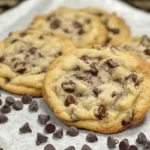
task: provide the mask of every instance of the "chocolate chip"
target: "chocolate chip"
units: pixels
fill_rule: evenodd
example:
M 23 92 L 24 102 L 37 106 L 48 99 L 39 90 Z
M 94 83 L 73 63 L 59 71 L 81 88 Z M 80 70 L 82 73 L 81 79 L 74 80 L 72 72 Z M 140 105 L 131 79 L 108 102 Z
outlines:
M 136 142 L 140 144 L 144 144 L 144 140 L 147 139 L 144 133 L 140 132 L 138 135 L 137 140 L 136 138 Z
M 25 93 L 22 97 L 21 100 L 23 104 L 30 104 L 32 100 L 32 98 L 29 94 Z
M 20 40 L 17 39 L 15 39 L 11 41 L 12 44 Z
M 76 127 L 72 126 L 66 131 L 67 136 L 68 135 L 74 137 L 78 135 L 79 133 L 79 131 Z
M 114 34 L 119 34 L 120 33 L 120 29 L 116 28 L 113 29 L 109 28 L 107 29 Z
M 85 21 L 85 23 L 90 24 L 91 23 L 91 19 L 87 18 Z
M 129 150 L 138 150 L 137 146 L 133 145 L 130 145 L 128 149 Z
M 138 76 L 134 74 L 130 74 L 129 76 L 125 77 L 125 80 L 128 80 L 130 77 L 134 83 L 135 86 L 138 86 L 139 84 Z
M 106 62 L 107 65 L 111 68 L 115 68 L 119 66 L 118 64 L 111 59 L 108 59 Z
M 97 67 L 95 63 L 93 63 L 89 66 L 91 67 L 90 72 L 92 75 L 97 76 L 98 72 L 98 71 Z
M 46 19 L 48 21 L 50 21 L 52 19 L 53 15 L 49 15 Z
M 81 60 L 86 61 L 84 62 L 88 63 L 90 59 L 87 55 L 83 55 L 81 58 Z
M 29 111 L 33 111 L 31 112 L 36 111 L 37 113 L 38 109 L 38 104 L 36 100 L 34 100 L 30 103 L 29 107 Z
M 144 144 L 143 142 L 144 148 L 144 150 L 150 150 L 150 141 L 148 139 L 144 139 Z
M 148 47 L 150 46 L 150 40 L 148 36 L 144 36 L 141 38 L 141 42 L 140 42 L 143 46 Z
M 69 33 L 70 32 L 69 29 L 65 29 L 63 30 L 65 33 Z
M 109 37 L 108 36 L 105 42 L 107 45 L 111 40 L 111 38 Z
M 0 107 L 2 104 L 2 100 L 0 98 Z
M 5 57 L 4 56 L 0 56 L 0 62 L 2 63 L 5 59 Z
M 86 144 L 84 144 L 81 149 L 82 150 L 92 150 L 92 148 Z
M 100 120 L 101 120 L 105 117 L 107 116 L 106 111 L 106 106 L 104 105 L 100 105 L 98 109 L 98 114 L 97 112 L 96 117 Z
M 27 33 L 23 32 L 21 34 L 20 32 L 20 37 L 23 37 L 27 35 L 25 34 Z
M 91 143 L 99 141 L 98 140 L 98 139 L 95 133 L 94 132 L 90 132 L 86 137 L 86 140 Z
M 100 17 L 104 15 L 103 14 L 99 12 L 97 12 L 95 13 L 93 14 Z
M 67 107 L 71 105 L 72 104 L 77 104 L 77 102 L 75 98 L 73 97 L 75 96 L 69 95 L 66 99 L 64 105 Z
M 133 122 L 124 120 L 122 122 L 123 127 L 124 126 L 131 126 L 131 123 Z
M 22 74 L 26 71 L 26 68 L 23 68 L 18 70 L 15 72 Z
M 8 104 L 4 104 L 0 109 L 0 112 L 4 114 L 7 114 L 11 112 L 11 109 L 9 105 Z
M 32 132 L 32 131 L 30 127 L 28 122 L 26 122 L 23 126 L 19 128 L 20 133 L 25 133 Z
M 66 150 L 75 150 L 75 147 L 74 146 L 70 146 L 65 149 Z
M 54 146 L 51 144 L 47 144 L 44 149 L 45 150 L 56 150 Z
M 48 115 L 40 114 L 39 116 L 38 114 L 38 119 L 41 124 L 46 125 L 46 123 L 50 120 L 50 116 Z
M 60 27 L 61 23 L 62 22 L 58 19 L 53 20 L 50 25 L 50 26 L 52 29 L 56 29 Z
M 23 109 L 23 105 L 21 101 L 15 101 L 13 105 L 12 103 L 12 107 L 16 110 L 22 110 Z
M 3 124 L 7 122 L 8 121 L 8 117 L 2 113 L 0 111 L 0 124 Z
M 145 49 L 144 52 L 146 55 L 150 56 L 150 49 Z
M 37 136 L 36 144 L 39 145 L 43 143 L 47 142 L 48 138 L 48 137 L 40 133 L 38 133 Z
M 85 33 L 85 31 L 81 28 L 78 32 L 79 35 L 81 35 Z
M 117 144 L 120 142 L 114 138 L 110 136 L 107 138 L 107 145 L 109 149 L 112 149 L 116 147 L 116 143 Z
M 54 125 L 50 123 L 46 125 L 44 129 L 46 132 L 47 133 L 53 133 L 56 129 L 55 125 Z
M 63 136 L 63 129 L 61 128 L 57 130 L 53 133 L 53 137 L 61 139 Z
M 15 99 L 13 97 L 9 96 L 7 98 L 6 96 L 5 103 L 7 104 L 11 106 L 11 105 L 15 103 Z
M 63 82 L 61 86 L 62 86 L 63 90 L 69 93 L 70 93 L 74 92 L 75 88 L 75 83 L 73 81 L 69 81 L 67 82 Z
M 129 144 L 128 139 L 126 139 L 122 140 L 119 144 L 119 149 L 122 150 L 128 150 Z
M 82 24 L 80 22 L 76 21 L 74 21 L 73 24 L 74 27 L 77 28 L 82 28 Z
M 37 50 L 37 48 L 33 47 L 28 50 L 30 54 L 35 54 L 35 53 Z
M 95 88 L 93 91 L 93 93 L 94 93 L 97 98 L 100 93 L 99 89 Z

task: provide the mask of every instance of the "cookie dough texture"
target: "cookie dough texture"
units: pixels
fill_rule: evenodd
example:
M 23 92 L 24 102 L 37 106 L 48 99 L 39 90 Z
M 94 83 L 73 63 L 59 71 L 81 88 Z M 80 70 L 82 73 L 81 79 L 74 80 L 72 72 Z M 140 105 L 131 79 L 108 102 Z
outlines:
M 150 38 L 147 36 L 141 36 L 143 37 L 138 37 L 132 38 L 124 42 L 119 48 L 120 49 L 134 53 L 139 56 L 145 60 L 149 63 L 150 63 Z
M 43 88 L 43 92 L 44 98 L 47 103 L 53 110 L 55 114 L 61 121 L 70 126 L 74 126 L 103 133 L 116 133 L 123 130 L 128 129 L 131 125 L 135 125 L 143 119 L 147 112 L 149 108 L 150 104 L 150 95 L 149 88 L 150 90 L 149 66 L 146 62 L 142 60 L 138 57 L 126 52 L 122 52 L 113 47 L 104 47 L 100 48 L 90 48 L 80 49 L 75 51 L 69 52 L 63 56 L 59 57 L 51 64 L 49 69 L 45 77 Z
M 98 8 L 87 8 L 82 11 L 89 13 L 98 17 L 99 17 L 102 22 L 105 26 L 108 31 L 108 35 L 107 37 L 106 44 L 108 43 L 112 45 L 116 46 L 121 44 L 129 38 L 130 38 L 130 30 L 128 26 L 123 19 L 115 14 L 110 14 L 105 11 Z
M 39 16 L 35 18 L 30 27 L 31 28 L 44 29 L 42 30 L 50 31 L 55 33 L 62 34 L 70 38 L 74 44 L 78 47 L 85 47 L 89 45 L 97 43 L 102 44 L 106 41 L 107 35 L 107 31 L 105 27 L 101 22 L 98 17 L 96 17 L 92 15 L 87 14 L 87 13 L 76 10 L 69 8 L 62 7 L 56 10 L 55 10 L 49 14 L 44 16 Z
M 0 88 L 13 93 L 18 94 L 22 94 L 27 93 L 33 96 L 42 96 L 42 84 L 45 74 L 50 63 L 57 57 L 66 52 L 75 48 L 71 41 L 70 41 L 65 37 L 59 35 L 55 35 L 51 33 L 43 31 L 37 30 L 33 30 L 28 30 L 15 32 L 10 34 L 9 37 L 0 43 Z

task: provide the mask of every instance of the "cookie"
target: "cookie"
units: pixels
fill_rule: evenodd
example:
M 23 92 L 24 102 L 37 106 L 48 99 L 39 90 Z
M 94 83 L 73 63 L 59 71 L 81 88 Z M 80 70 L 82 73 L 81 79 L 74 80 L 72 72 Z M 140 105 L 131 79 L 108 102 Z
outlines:
M 73 50 L 75 47 L 70 40 L 69 40 L 65 37 L 47 32 L 34 29 L 30 30 L 19 31 L 11 34 L 10 33 L 9 37 L 0 43 L 0 70 L 1 68 L 0 75 L 0 88 L 13 93 L 18 94 L 22 94 L 27 93 L 35 97 L 42 96 L 42 84 L 45 74 L 50 63 L 57 57 L 66 52 L 70 50 Z
M 149 90 L 150 86 L 150 79 L 149 77 L 150 73 L 149 64 L 141 59 L 135 55 L 125 52 L 120 51 L 113 47 L 107 46 L 108 47 L 90 48 L 78 49 L 78 50 L 70 52 L 58 58 L 51 64 L 49 69 L 46 75 L 44 80 L 43 91 L 43 95 L 46 102 L 53 110 L 55 114 L 61 121 L 70 126 L 74 126 L 103 133 L 115 133 L 126 129 L 133 125 L 137 124 L 143 119 L 147 112 L 149 108 L 150 104 L 150 94 Z
M 106 41 L 107 35 L 107 31 L 103 24 L 99 21 L 99 18 L 80 11 L 68 8 L 62 7 L 54 11 L 47 15 L 43 16 L 36 17 L 32 24 L 31 24 L 30 28 L 34 28 L 41 29 L 52 32 L 62 34 L 70 38 L 74 44 L 78 47 L 85 47 L 89 45 L 97 43 L 102 44 Z
M 150 63 L 150 38 L 148 36 L 144 36 L 142 37 L 130 38 L 132 39 L 128 40 L 122 44 L 119 48 L 127 51 L 132 52 L 144 59 L 149 63 Z
M 115 46 L 119 45 L 129 38 L 130 36 L 130 30 L 129 28 L 123 19 L 115 14 L 110 14 L 106 12 L 105 11 L 98 8 L 87 8 L 83 10 L 83 11 L 99 17 L 107 29 L 108 30 L 108 34 L 106 44 L 108 43 Z

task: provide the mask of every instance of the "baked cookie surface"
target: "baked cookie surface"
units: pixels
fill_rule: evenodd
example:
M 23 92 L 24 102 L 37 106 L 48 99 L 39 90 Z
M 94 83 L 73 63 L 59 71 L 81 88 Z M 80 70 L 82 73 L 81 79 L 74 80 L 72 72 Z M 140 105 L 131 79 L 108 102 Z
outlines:
M 106 44 L 108 43 L 115 46 L 119 45 L 129 38 L 130 36 L 130 30 L 129 28 L 123 19 L 115 14 L 110 14 L 103 10 L 96 8 L 87 8 L 82 11 L 87 12 L 91 14 L 99 17 L 105 26 L 108 31 L 108 34 Z
M 132 52 L 136 54 L 144 59 L 149 63 L 150 63 L 150 38 L 147 36 L 142 36 L 144 37 L 139 38 L 141 37 L 137 38 L 139 37 L 135 38 L 132 38 L 129 40 L 123 43 L 119 48 L 120 48 L 127 51 Z
M 75 47 L 70 40 L 66 39 L 66 37 L 63 37 L 59 35 L 55 35 L 51 33 L 43 31 L 37 30 L 25 30 L 23 31 L 15 32 L 9 35 L 10 36 L 0 43 L 0 88 L 1 88 L 7 91 L 17 94 L 21 94 L 28 93 L 33 96 L 42 96 L 42 83 L 46 72 L 49 65 L 54 59 L 62 54 L 67 51 L 74 49 Z
M 95 131 L 105 133 L 115 133 L 124 130 L 130 126 L 136 124 L 142 120 L 147 112 L 150 105 L 150 94 L 149 90 L 150 86 L 149 71 L 149 66 L 146 62 L 135 56 L 132 56 L 132 54 L 124 53 L 119 51 L 113 47 L 101 47 L 103 48 L 91 49 L 89 48 L 81 49 L 68 53 L 56 59 L 51 65 L 45 77 L 43 88 L 43 95 L 45 100 L 48 104 L 53 110 L 56 116 L 66 124 L 71 126 L 72 125 L 77 127 Z M 128 56 L 128 62 L 126 59 Z
M 89 45 L 97 43 L 102 44 L 106 41 L 107 35 L 107 31 L 105 27 L 99 20 L 99 18 L 80 11 L 68 8 L 62 7 L 58 9 L 45 16 L 42 16 L 36 17 L 30 27 L 33 28 L 44 29 L 42 30 L 50 31 L 55 33 L 62 34 L 70 38 L 74 44 L 78 47 L 85 47 Z

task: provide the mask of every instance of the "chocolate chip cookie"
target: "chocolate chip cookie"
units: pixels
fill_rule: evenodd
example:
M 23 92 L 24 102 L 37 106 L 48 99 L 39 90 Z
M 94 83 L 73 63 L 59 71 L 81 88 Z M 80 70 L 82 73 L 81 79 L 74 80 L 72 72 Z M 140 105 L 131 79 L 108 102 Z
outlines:
M 11 33 L 8 38 L 1 42 L 0 45 L 0 88 L 4 89 L 5 90 L 16 94 L 20 94 L 27 93 L 33 96 L 42 96 L 42 90 L 41 92 L 42 84 L 43 80 L 46 72 L 49 65 L 54 59 L 62 54 L 67 51 L 74 49 L 75 47 L 70 40 L 69 40 L 65 37 L 59 35 L 55 35 L 51 33 L 43 31 L 37 30 L 35 30 L 31 29 L 33 30 L 18 31 L 20 32 Z
M 132 38 L 129 40 L 128 40 L 122 44 L 119 48 L 124 50 L 132 52 L 136 54 L 144 59 L 149 63 L 150 63 L 150 38 L 148 36 L 144 36 L 142 37 Z
M 51 32 L 62 34 L 70 38 L 77 47 L 85 47 L 89 45 L 97 43 L 102 44 L 106 41 L 107 35 L 107 31 L 105 27 L 101 22 L 98 17 L 96 17 L 92 15 L 90 15 L 84 12 L 80 12 L 80 11 L 69 8 L 62 7 L 58 9 L 45 16 L 37 17 L 35 19 L 31 25 L 30 28 L 35 28 L 42 29 L 48 31 L 53 31 Z
M 89 48 L 79 49 L 75 51 L 69 52 L 63 56 L 56 59 L 51 65 L 45 77 L 43 88 L 43 92 L 44 98 L 48 105 L 53 109 L 56 116 L 66 124 L 68 125 L 95 131 L 105 133 L 115 133 L 124 130 L 128 128 L 132 125 L 139 123 L 144 117 L 149 109 L 150 103 L 150 80 L 149 75 L 150 73 L 149 64 L 135 55 L 125 52 L 120 51 L 113 47 L 105 46 L 106 47 L 93 48 Z
M 123 19 L 115 14 L 110 14 L 106 12 L 103 10 L 96 8 L 87 8 L 82 11 L 87 12 L 94 15 L 99 17 L 107 29 L 108 30 L 108 34 L 106 42 L 107 45 L 108 43 L 112 45 L 116 46 L 120 44 L 126 40 L 130 37 L 130 30 L 129 28 Z

